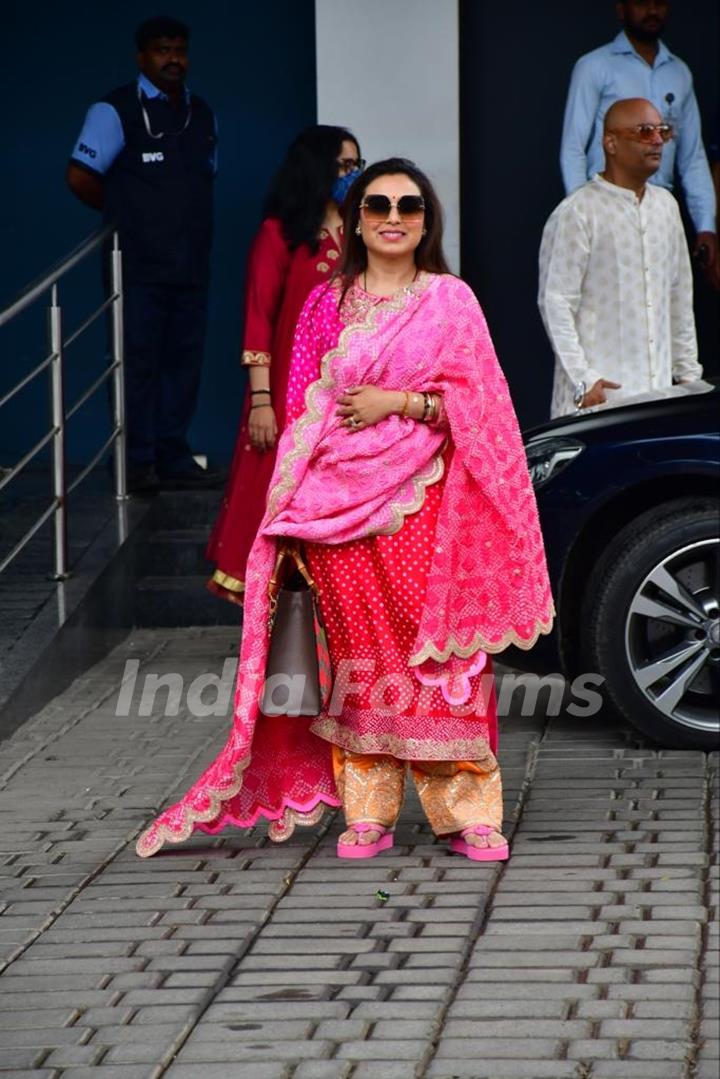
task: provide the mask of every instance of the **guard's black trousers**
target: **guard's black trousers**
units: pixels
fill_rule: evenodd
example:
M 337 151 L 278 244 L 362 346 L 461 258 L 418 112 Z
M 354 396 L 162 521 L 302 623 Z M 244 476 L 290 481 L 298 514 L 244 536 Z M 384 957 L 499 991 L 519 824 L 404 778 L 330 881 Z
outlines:
M 124 292 L 124 323 L 126 412 L 128 443 L 128 461 L 131 465 L 155 463 L 161 474 L 173 474 L 187 469 L 192 464 L 187 433 L 196 408 L 207 320 L 207 287 L 127 283 Z

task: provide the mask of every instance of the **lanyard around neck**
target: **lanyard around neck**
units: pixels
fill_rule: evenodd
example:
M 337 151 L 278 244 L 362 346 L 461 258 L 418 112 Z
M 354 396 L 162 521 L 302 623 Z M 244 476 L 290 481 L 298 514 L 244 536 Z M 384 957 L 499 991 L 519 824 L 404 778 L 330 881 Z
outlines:
M 149 137 L 156 139 L 166 138 L 167 132 L 153 132 L 151 126 L 149 117 L 145 106 L 143 93 L 141 88 L 138 84 L 137 91 L 137 95 L 146 131 Z M 175 135 L 180 135 L 187 129 L 190 123 L 192 115 L 192 108 L 191 101 L 187 101 L 187 113 L 184 124 L 178 131 L 169 133 Z

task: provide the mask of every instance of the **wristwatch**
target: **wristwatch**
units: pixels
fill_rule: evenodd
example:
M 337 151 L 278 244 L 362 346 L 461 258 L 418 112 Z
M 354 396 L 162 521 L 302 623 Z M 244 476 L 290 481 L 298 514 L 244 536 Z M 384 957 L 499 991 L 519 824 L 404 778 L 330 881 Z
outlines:
M 586 382 L 581 380 L 575 384 L 573 396 L 573 404 L 578 411 L 582 408 L 583 401 L 587 391 L 587 387 Z

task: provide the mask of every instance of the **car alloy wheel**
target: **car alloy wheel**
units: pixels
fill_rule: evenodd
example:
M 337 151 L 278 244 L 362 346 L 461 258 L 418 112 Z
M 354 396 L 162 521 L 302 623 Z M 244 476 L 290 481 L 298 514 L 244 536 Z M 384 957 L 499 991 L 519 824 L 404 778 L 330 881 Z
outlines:
M 665 748 L 717 749 L 720 730 L 720 647 L 716 647 L 720 572 L 718 568 L 720 508 L 713 498 L 701 495 L 662 503 L 635 517 L 620 529 L 593 567 L 584 592 L 580 631 L 584 670 L 596 672 L 604 681 L 601 691 L 607 706 Z
M 661 560 L 645 577 L 630 601 L 625 622 L 625 650 L 631 674 L 638 688 L 652 705 L 674 723 L 699 732 L 715 733 L 718 727 L 718 701 L 720 697 L 720 597 L 718 593 L 718 560 L 720 556 L 720 539 L 713 538 L 691 543 Z

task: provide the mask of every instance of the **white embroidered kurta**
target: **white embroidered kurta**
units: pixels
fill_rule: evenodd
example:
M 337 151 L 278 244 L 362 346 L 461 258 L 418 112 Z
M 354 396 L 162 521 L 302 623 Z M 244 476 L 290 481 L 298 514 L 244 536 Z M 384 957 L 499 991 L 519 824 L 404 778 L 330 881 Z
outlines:
M 686 240 L 677 204 L 668 190 L 648 184 L 640 201 L 632 191 L 607 182 L 598 175 L 565 199 L 550 216 L 543 233 L 539 265 L 539 308 L 556 357 L 551 413 L 552 417 L 574 412 L 573 395 L 577 384 L 584 381 L 588 389 L 601 377 L 621 384 L 621 390 L 606 390 L 609 404 L 620 404 L 625 397 L 672 385 L 673 380 L 701 379 L 692 304 L 692 277 Z

